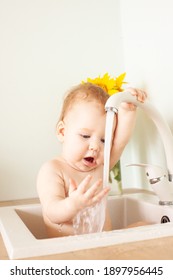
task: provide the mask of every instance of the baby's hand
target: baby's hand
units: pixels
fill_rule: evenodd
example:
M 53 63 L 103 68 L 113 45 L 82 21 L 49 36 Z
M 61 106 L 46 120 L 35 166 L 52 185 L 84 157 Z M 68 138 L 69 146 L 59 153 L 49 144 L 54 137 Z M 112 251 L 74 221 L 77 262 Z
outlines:
M 69 193 L 69 200 L 70 198 L 72 205 L 71 206 L 76 209 L 77 212 L 87 207 L 88 207 L 92 206 L 101 201 L 101 199 L 107 195 L 110 189 L 111 188 L 106 187 L 98 191 L 102 183 L 102 180 L 97 180 L 89 189 L 89 184 L 91 180 L 92 176 L 89 175 L 77 186 L 74 180 L 72 179 L 70 179 Z
M 147 97 L 147 93 L 144 91 L 139 89 L 133 88 L 128 88 L 125 90 L 129 92 L 134 96 L 136 96 L 136 98 L 139 102 L 144 103 Z M 124 102 L 121 104 L 121 108 L 125 109 L 126 110 L 135 111 L 136 109 L 136 105 L 135 105 L 131 103 L 128 103 Z

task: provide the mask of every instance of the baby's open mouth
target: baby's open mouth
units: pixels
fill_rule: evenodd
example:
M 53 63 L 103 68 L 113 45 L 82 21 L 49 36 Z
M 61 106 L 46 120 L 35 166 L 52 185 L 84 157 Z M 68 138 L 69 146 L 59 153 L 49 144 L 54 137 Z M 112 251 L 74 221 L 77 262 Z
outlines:
M 85 157 L 84 160 L 88 162 L 93 163 L 94 162 L 94 158 L 92 157 Z

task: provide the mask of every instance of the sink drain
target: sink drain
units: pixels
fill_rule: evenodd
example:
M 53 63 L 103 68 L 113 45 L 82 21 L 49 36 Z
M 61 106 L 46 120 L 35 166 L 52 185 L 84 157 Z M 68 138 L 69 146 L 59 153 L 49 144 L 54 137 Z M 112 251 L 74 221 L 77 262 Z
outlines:
M 163 216 L 161 219 L 161 223 L 165 223 L 170 222 L 170 220 L 168 216 Z

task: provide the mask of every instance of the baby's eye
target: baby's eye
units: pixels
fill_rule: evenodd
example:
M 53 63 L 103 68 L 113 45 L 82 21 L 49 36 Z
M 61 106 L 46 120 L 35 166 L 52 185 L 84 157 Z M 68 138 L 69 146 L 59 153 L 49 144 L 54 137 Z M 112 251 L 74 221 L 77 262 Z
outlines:
M 90 137 L 90 136 L 85 134 L 80 134 L 81 137 L 85 139 L 91 138 Z
M 105 139 L 101 139 L 101 142 L 104 143 L 105 143 Z

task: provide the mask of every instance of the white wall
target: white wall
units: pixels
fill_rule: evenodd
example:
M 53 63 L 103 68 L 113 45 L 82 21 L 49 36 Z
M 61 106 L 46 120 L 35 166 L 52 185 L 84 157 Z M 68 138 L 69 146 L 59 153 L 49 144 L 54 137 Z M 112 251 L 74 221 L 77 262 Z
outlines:
M 70 1 L 66 0 L 0 0 L 0 36 L 1 40 L 0 49 L 0 200 L 5 200 L 32 197 L 37 196 L 35 185 L 38 170 L 43 162 L 57 155 L 60 151 L 61 147 L 56 138 L 55 131 L 55 126 L 63 94 L 68 88 L 89 76 L 93 77 L 107 71 L 112 74 L 118 74 L 123 71 L 127 71 L 127 80 L 131 85 L 147 89 L 150 99 L 167 120 L 173 130 L 172 98 L 173 48 L 173 35 L 172 31 L 173 19 L 173 0 L 101 0 L 74 0 Z M 165 159 L 162 144 L 153 124 L 143 113 L 139 111 L 139 116 L 135 132 L 122 157 L 123 171 L 123 187 L 148 187 L 143 170 L 134 167 L 129 169 L 124 167 L 124 163 L 143 162 L 165 165 Z
M 0 200 L 8 200 L 33 197 L 37 195 L 35 186 L 37 173 L 42 163 L 58 154 L 61 148 L 56 138 L 55 127 L 63 93 L 70 87 L 89 76 L 93 77 L 108 72 L 113 75 L 119 74 L 124 70 L 122 52 L 120 20 L 119 0 L 55 0 L 0 0 L 0 36 L 1 40 L 0 47 Z
M 152 102 L 162 114 L 167 121 L 173 131 L 173 112 L 172 108 L 173 94 L 173 81 L 172 77 L 173 69 L 173 34 L 172 30 L 173 22 L 173 2 L 170 0 L 161 1 L 163 0 L 121 0 L 121 20 L 124 58 L 125 64 L 125 69 L 127 72 L 127 80 L 134 86 L 146 89 Z M 136 131 L 123 156 L 122 163 L 140 162 L 158 164 L 165 166 L 165 158 L 162 144 L 153 124 L 147 118 L 144 114 L 140 112 Z M 123 167 L 123 186 L 147 187 L 147 183 L 144 175 L 144 171 L 136 167 L 132 167 L 128 169 Z

